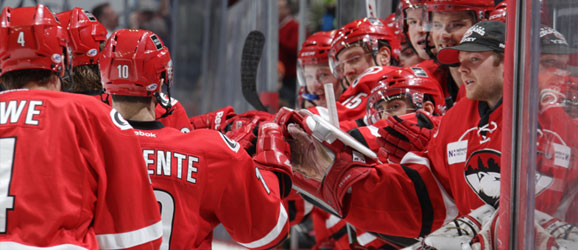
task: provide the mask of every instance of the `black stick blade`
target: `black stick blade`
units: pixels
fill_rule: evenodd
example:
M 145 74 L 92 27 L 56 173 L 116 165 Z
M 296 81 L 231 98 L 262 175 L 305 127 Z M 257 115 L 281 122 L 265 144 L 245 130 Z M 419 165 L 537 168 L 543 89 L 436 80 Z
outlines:
M 265 37 L 262 32 L 255 30 L 248 34 L 243 47 L 241 62 L 241 74 L 242 92 L 245 99 L 256 109 L 262 111 L 267 111 L 266 107 L 262 103 L 259 98 L 259 95 L 257 91 L 257 74 L 259 63 L 261 59 L 262 53 L 265 43 Z

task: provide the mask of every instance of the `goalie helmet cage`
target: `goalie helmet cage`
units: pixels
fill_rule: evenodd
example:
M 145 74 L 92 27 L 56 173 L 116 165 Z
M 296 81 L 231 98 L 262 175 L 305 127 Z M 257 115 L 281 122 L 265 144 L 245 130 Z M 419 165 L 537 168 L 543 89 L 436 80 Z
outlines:
M 570 46 L 577 43 L 578 30 L 575 25 L 578 20 L 578 2 L 563 0 L 505 0 L 507 4 L 507 31 L 504 71 L 502 159 L 501 157 L 501 191 L 498 227 L 498 249 L 541 249 L 535 240 L 534 221 L 535 209 L 546 206 L 543 200 L 534 194 L 541 190 L 536 177 L 542 174 L 536 170 L 545 168 L 544 161 L 537 161 L 537 142 L 542 134 L 533 132 L 543 128 L 537 123 L 544 113 L 540 113 L 538 75 L 540 59 L 540 23 L 552 26 L 568 38 Z M 570 220 L 577 217 L 578 211 L 575 207 L 565 208 L 564 199 L 576 200 L 575 187 L 566 186 L 557 212 L 552 215 L 563 220 Z M 568 161 L 564 163 L 555 163 L 552 165 L 565 165 L 567 169 L 576 168 L 576 156 L 570 156 L 577 151 L 576 146 L 564 145 L 563 135 L 554 144 L 561 144 L 572 153 L 565 155 L 559 150 L 553 150 L 553 158 L 568 156 Z M 576 128 L 569 123 L 558 130 L 566 134 L 575 133 Z M 569 67 L 570 73 L 577 74 L 576 67 L 571 59 Z M 541 7 L 544 13 L 540 14 Z

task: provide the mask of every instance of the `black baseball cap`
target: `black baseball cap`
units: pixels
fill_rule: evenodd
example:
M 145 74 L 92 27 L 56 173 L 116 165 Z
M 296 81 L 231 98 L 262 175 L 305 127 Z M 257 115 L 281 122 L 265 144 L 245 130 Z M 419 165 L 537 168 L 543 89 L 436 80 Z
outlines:
M 546 26 L 542 26 L 540 29 L 540 39 L 541 53 L 546 54 L 571 54 L 578 53 L 578 48 L 571 48 L 568 44 L 564 36 L 553 28 Z
M 505 46 L 505 23 L 498 21 L 484 21 L 477 23 L 468 29 L 464 35 L 459 45 L 454 46 L 442 49 L 438 52 L 437 59 L 441 64 L 450 65 L 455 65 L 459 63 L 459 51 L 476 52 L 493 51 L 504 52 Z

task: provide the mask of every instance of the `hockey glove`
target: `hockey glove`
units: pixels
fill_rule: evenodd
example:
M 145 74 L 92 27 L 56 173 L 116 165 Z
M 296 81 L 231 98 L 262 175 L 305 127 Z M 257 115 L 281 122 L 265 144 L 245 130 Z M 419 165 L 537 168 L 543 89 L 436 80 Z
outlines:
M 251 111 L 234 116 L 225 122 L 226 126 L 224 128 L 225 134 L 230 138 L 240 143 L 240 144 L 251 156 L 255 156 L 255 150 L 259 128 L 259 124 L 266 121 L 271 121 L 275 118 L 273 115 L 265 112 L 259 111 Z
M 568 223 L 551 216 L 538 210 L 535 210 L 535 241 L 536 249 L 577 249 L 578 245 L 578 228 Z
M 379 133 L 383 140 L 379 140 L 381 145 L 388 154 L 389 159 L 394 162 L 399 162 L 407 152 L 414 151 L 422 151 L 426 146 L 430 139 L 437 129 L 440 120 L 423 111 L 417 111 L 417 112 L 401 116 L 391 116 L 387 118 L 388 126 L 379 129 L 378 133 Z
M 352 185 L 369 174 L 370 168 L 370 163 L 366 163 L 366 157 L 362 154 L 343 143 L 359 146 L 361 150 L 370 150 L 366 148 L 346 133 L 332 126 L 327 122 L 306 111 L 302 114 L 285 108 L 278 113 L 276 120 L 282 127 L 291 147 L 291 158 L 293 166 L 295 187 L 307 200 L 339 217 L 344 217 L 347 212 L 343 203 L 345 196 Z M 367 161 L 371 161 L 369 157 Z
M 281 198 L 286 197 L 290 192 L 292 184 L 292 176 L 290 157 L 291 157 L 290 150 L 288 143 L 284 140 L 281 128 L 278 124 L 271 122 L 265 122 L 260 125 L 256 151 L 256 155 L 253 159 L 256 165 L 261 169 L 275 173 L 279 180 Z
M 479 208 L 474 210 L 469 214 L 455 219 L 451 222 L 432 233 L 425 238 L 422 243 L 422 249 L 446 249 L 451 250 L 453 249 L 460 250 L 464 247 L 469 248 L 471 240 L 482 231 L 486 224 L 492 224 L 492 221 L 496 213 L 496 209 L 489 205 L 484 205 Z
M 205 129 L 222 130 L 224 121 L 236 115 L 232 106 L 227 106 L 227 107 L 220 109 L 216 111 L 196 116 L 190 117 L 189 120 L 194 130 L 195 129 Z

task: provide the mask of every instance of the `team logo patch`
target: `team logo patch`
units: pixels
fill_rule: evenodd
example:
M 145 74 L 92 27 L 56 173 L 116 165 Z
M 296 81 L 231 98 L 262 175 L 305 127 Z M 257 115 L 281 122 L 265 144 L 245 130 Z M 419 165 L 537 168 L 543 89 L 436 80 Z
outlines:
M 466 168 L 464 173 L 466 181 L 472 189 L 478 196 L 482 200 L 486 203 L 493 206 L 497 206 L 499 201 L 500 193 L 500 168 L 501 153 L 498 151 L 490 149 L 482 149 L 484 150 L 479 150 L 473 153 L 468 159 L 465 166 Z
M 58 54 L 53 54 L 51 57 L 51 58 L 54 63 L 58 63 L 57 64 L 62 62 L 62 55 Z
M 147 91 L 153 91 L 157 89 L 158 85 L 159 84 L 153 83 L 151 84 L 146 87 Z
M 93 48 L 94 49 L 90 49 L 86 54 L 87 56 L 92 57 L 96 56 L 98 52 L 97 49 Z
M 231 150 L 237 153 L 240 148 L 240 144 L 235 141 L 234 141 L 230 139 L 226 136 L 223 134 L 219 132 L 220 135 L 226 143 Z
M 117 110 L 113 109 L 112 109 L 110 113 L 111 119 L 112 120 L 114 124 L 122 130 L 132 129 L 132 127 L 121 115 Z

